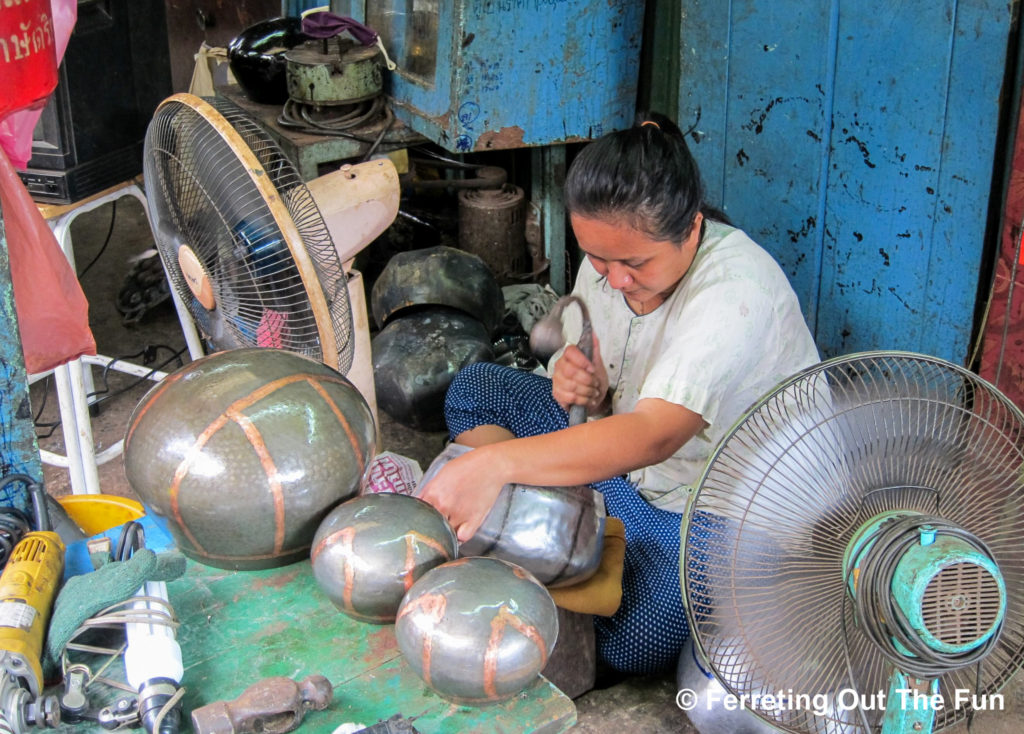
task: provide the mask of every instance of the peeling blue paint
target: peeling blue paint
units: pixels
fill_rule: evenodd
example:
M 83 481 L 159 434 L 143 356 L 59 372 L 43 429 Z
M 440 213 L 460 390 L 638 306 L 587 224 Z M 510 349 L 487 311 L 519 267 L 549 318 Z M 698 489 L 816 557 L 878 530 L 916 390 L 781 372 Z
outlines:
M 422 75 L 403 67 L 403 59 L 412 45 L 429 39 L 412 39 L 415 12 L 407 13 L 403 4 L 386 1 L 367 6 L 367 21 L 379 34 L 400 68 L 387 76 L 386 89 L 393 99 L 396 117 L 414 130 L 455 152 L 547 145 L 597 137 L 604 132 L 630 126 L 636 105 L 644 6 L 642 0 L 612 0 L 600 3 L 582 3 L 565 0 L 460 0 L 442 3 L 430 22 L 436 22 L 436 64 L 433 73 Z
M 940 0 L 923 13 L 918 5 L 877 0 L 771 4 L 734 0 L 725 6 L 712 0 L 688 0 L 681 32 L 679 121 L 696 120 L 689 139 L 706 181 L 709 200 L 772 252 L 790 277 L 823 356 L 879 348 L 922 351 L 963 364 L 969 347 L 984 244 L 983 214 L 988 210 L 989 188 L 977 183 L 992 180 L 1000 96 L 1012 16 L 1010 4 L 993 0 Z M 850 287 L 849 283 L 875 283 L 871 288 Z

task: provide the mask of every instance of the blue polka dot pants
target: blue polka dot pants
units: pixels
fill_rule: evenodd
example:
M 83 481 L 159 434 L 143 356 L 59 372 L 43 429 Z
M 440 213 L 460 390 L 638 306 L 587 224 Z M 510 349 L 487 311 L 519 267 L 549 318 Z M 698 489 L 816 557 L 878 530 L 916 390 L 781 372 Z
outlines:
M 679 564 L 681 515 L 652 507 L 623 476 L 596 482 L 593 486 L 603 494 L 608 514 L 621 519 L 625 527 L 626 539 L 622 605 L 613 617 L 594 617 L 598 653 L 605 663 L 620 671 L 633 674 L 648 674 L 674 668 L 689 631 L 680 591 Z M 550 379 L 535 374 L 489 363 L 475 363 L 459 372 L 448 391 L 445 406 L 445 418 L 452 438 L 479 425 L 499 425 L 521 438 L 567 428 L 567 414 L 552 397 Z

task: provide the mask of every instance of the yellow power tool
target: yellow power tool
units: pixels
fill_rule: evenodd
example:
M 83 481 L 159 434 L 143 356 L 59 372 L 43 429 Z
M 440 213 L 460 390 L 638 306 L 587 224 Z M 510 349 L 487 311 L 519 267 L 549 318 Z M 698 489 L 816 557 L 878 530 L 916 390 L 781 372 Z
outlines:
M 28 532 L 15 546 L 0 577 L 0 714 L 9 728 L 18 734 L 32 727 L 56 727 L 61 719 L 57 697 L 42 695 L 44 684 L 41 663 L 42 647 L 54 598 L 62 578 L 65 548 L 57 533 L 46 530 Z

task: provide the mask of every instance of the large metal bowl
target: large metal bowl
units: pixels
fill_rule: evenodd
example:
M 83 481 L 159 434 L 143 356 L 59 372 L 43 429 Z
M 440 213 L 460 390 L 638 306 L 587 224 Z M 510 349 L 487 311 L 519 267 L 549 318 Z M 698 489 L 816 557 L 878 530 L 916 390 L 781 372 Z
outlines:
M 681 691 L 689 691 L 693 698 L 685 703 L 690 706 L 685 714 L 700 734 L 771 734 L 778 731 L 751 712 L 748 707 L 741 707 L 734 701 L 727 701 L 732 694 L 710 671 L 698 652 L 691 637 L 685 643 L 679 659 L 676 675 L 677 689 Z
M 593 489 L 586 486 L 564 487 L 548 487 L 515 484 L 505 485 L 477 533 L 460 547 L 460 555 L 494 557 L 522 566 L 547 587 L 566 586 L 584 581 L 597 571 L 602 557 L 605 517 L 598 510 Z M 471 449 L 458 444 L 449 444 L 427 469 L 419 485 L 420 492 L 447 462 Z
M 293 17 L 279 17 L 260 21 L 245 29 L 229 43 L 227 52 L 230 69 L 241 87 L 253 101 L 263 104 L 283 104 L 288 98 L 286 79 L 287 62 L 284 55 L 287 50 L 304 42 L 307 38 L 302 32 L 301 19 Z
M 598 570 L 603 549 L 604 519 L 597 511 L 592 488 L 584 486 L 554 488 L 515 484 L 503 487 L 496 502 L 476 534 L 459 548 L 462 556 L 492 556 L 523 566 L 545 585 L 553 588 L 578 583 L 592 576 Z
M 375 452 L 376 429 L 370 408 L 360 393 L 344 376 L 319 362 L 284 350 L 252 348 L 226 351 L 199 359 L 166 377 L 143 397 L 129 420 L 124 453 L 127 479 L 144 504 L 167 520 L 171 534 L 186 557 L 211 566 L 234 569 L 254 569 L 280 566 L 308 557 L 313 536 L 330 508 L 358 493 L 360 479 Z
M 404 425 L 421 430 L 432 431 L 442 430 L 445 425 L 443 410 L 445 395 L 457 372 L 468 364 L 493 359 L 493 350 L 486 329 L 475 317 L 448 308 L 429 308 L 395 317 L 373 339 L 371 344 L 375 392 L 379 408 Z

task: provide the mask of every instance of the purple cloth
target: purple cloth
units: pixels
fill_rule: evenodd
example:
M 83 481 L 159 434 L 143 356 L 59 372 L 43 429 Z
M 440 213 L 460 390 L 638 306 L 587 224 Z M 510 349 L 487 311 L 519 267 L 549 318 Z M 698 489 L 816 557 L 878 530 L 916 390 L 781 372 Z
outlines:
M 328 12 L 319 12 L 309 14 L 302 19 L 302 32 L 311 38 L 322 39 L 330 38 L 348 31 L 356 41 L 365 46 L 373 45 L 379 35 L 373 30 L 353 19 Z

